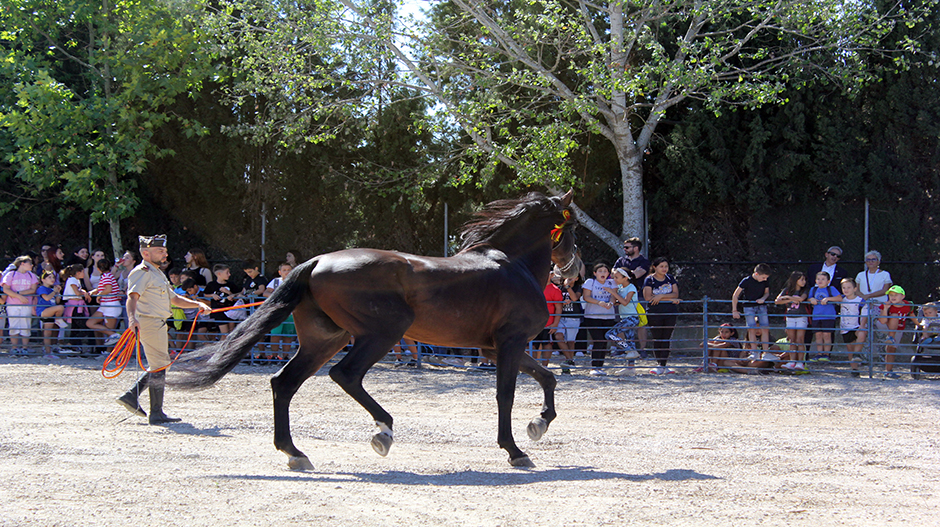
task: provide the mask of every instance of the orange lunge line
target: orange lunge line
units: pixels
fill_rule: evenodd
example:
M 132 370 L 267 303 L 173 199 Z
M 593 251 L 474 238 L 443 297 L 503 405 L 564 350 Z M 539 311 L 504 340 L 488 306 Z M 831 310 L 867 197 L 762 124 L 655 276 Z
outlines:
M 192 337 L 199 315 L 198 311 L 192 323 L 186 342 L 173 358 L 170 364 L 162 368 L 150 371 L 144 367 L 139 349 L 139 339 L 136 333 L 129 328 L 125 330 L 118 342 L 105 360 L 102 369 L 102 376 L 110 379 L 118 377 L 124 370 L 136 351 L 139 367 L 145 371 L 155 372 L 167 369 L 175 363 L 182 353 L 182 349 L 186 349 Z M 264 301 L 254 303 L 215 309 L 209 312 L 212 313 L 258 306 L 264 303 Z M 110 363 L 114 363 L 114 367 L 108 368 Z

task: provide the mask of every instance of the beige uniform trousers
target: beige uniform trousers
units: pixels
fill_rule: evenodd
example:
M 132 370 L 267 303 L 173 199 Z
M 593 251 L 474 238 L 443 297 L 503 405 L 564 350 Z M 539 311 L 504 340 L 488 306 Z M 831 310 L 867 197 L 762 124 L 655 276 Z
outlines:
M 138 316 L 138 321 L 140 325 L 139 338 L 140 342 L 147 360 L 149 370 L 154 370 L 166 367 L 171 363 L 168 351 L 168 328 L 164 319 L 142 316 Z

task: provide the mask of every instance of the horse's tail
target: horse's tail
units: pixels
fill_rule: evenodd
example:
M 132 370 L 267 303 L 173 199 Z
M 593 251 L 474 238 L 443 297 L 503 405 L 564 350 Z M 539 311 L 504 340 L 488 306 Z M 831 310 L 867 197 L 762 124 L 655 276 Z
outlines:
M 221 341 L 199 349 L 177 362 L 178 375 L 174 375 L 169 384 L 189 389 L 203 388 L 212 385 L 236 366 L 266 334 L 286 320 L 301 301 L 309 286 L 309 277 L 318 260 L 312 259 L 297 267 L 261 306 Z

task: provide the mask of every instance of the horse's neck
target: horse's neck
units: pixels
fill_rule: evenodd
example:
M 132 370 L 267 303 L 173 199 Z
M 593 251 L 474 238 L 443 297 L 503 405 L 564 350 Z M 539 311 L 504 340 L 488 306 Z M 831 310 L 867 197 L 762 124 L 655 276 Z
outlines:
M 541 240 L 531 235 L 526 235 L 517 229 L 512 236 L 494 237 L 489 241 L 489 245 L 503 252 L 509 260 L 516 262 L 527 268 L 532 274 L 540 280 L 551 268 L 551 244 L 546 240 Z

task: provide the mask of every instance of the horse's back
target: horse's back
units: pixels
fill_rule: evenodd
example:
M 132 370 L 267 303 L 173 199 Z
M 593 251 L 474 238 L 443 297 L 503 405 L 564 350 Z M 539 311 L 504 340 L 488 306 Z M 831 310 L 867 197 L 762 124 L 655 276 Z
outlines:
M 527 332 L 544 324 L 547 314 L 542 290 L 532 276 L 494 250 L 473 251 L 446 258 L 418 256 L 400 252 L 370 249 L 349 249 L 319 256 L 310 277 L 311 292 L 320 309 L 338 324 L 354 334 L 396 327 L 399 320 L 408 320 L 407 335 L 419 341 L 437 345 L 476 347 L 494 346 L 493 334 L 503 326 L 514 325 Z

